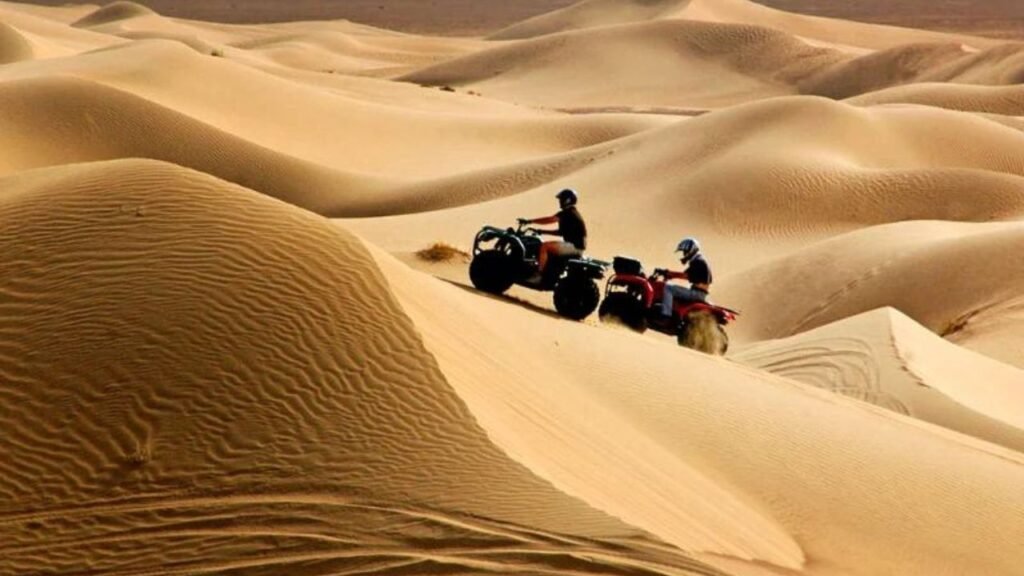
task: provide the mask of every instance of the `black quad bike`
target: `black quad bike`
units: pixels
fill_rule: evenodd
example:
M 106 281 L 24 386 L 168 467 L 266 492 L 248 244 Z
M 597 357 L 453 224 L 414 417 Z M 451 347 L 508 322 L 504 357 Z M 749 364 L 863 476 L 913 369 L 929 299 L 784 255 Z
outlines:
M 598 280 L 602 279 L 610 263 L 582 256 L 564 257 L 551 256 L 542 277 L 537 275 L 539 250 L 543 242 L 538 232 L 521 221 L 516 228 L 501 228 L 485 225 L 476 235 L 473 246 L 473 258 L 469 271 L 471 281 L 477 289 L 493 294 L 502 294 L 514 284 L 540 291 L 554 291 L 553 299 L 555 308 L 562 317 L 581 321 L 596 310 L 601 296 Z

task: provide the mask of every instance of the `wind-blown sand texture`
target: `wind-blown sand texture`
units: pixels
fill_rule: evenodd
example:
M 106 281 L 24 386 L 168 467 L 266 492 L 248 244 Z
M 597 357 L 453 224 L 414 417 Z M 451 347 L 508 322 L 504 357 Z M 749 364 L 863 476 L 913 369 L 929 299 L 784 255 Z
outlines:
M 1024 534 L 1024 54 L 1020 45 L 987 38 L 803 16 L 740 0 L 588 0 L 471 37 L 431 37 L 339 20 L 238 25 L 170 17 L 139 3 L 52 7 L 0 2 L 0 473 L 0 574 L 569 574 L 753 576 L 1021 575 Z M 469 287 L 465 261 L 419 261 L 414 253 L 439 241 L 466 252 L 478 227 L 552 213 L 556 190 L 578 188 L 595 257 L 631 254 L 651 267 L 673 265 L 671 249 L 682 235 L 698 235 L 715 270 L 714 299 L 742 311 L 724 359 L 681 349 L 668 337 L 555 316 L 547 296 L 516 287 L 505 297 L 484 296 Z

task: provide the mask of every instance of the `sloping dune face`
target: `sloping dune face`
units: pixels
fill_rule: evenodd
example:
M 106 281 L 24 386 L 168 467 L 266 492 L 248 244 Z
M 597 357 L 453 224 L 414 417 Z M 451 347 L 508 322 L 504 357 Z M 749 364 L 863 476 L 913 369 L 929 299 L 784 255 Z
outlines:
M 774 326 L 762 333 L 757 317 L 793 306 L 816 308 L 823 303 L 814 299 L 772 303 L 788 286 L 779 280 L 783 259 L 795 250 L 817 248 L 814 243 L 866 227 L 910 220 L 941 220 L 983 224 L 995 220 L 1014 221 L 1024 213 L 1024 135 L 1018 130 L 983 116 L 920 106 L 861 108 L 820 98 L 788 97 L 741 105 L 602 145 L 595 150 L 598 160 L 555 180 L 551 186 L 491 202 L 402 218 L 350 222 L 351 226 L 395 251 L 412 251 L 437 240 L 465 245 L 482 223 L 503 223 L 519 215 L 543 214 L 551 209 L 551 188 L 574 186 L 586 195 L 586 214 L 592 230 L 591 251 L 605 258 L 622 252 L 643 259 L 650 267 L 676 264 L 670 251 L 684 234 L 714 239 L 704 245 L 712 262 L 722 262 L 720 301 L 751 310 L 735 328 L 740 335 L 755 334 L 757 338 L 791 336 L 793 327 Z M 829 255 L 829 269 L 852 269 L 863 256 L 852 251 Z M 740 287 L 757 284 L 763 278 L 747 271 L 761 264 L 770 290 L 756 296 Z M 881 240 L 867 258 L 889 258 L 890 245 Z M 858 314 L 887 304 L 881 301 L 872 305 L 855 299 Z M 820 280 L 836 281 L 838 288 L 851 280 L 825 275 Z M 817 260 L 801 273 L 815 277 Z M 934 308 L 938 317 L 940 306 L 921 302 L 919 308 Z M 926 321 L 927 325 L 939 330 L 941 322 Z M 800 326 L 802 331 L 821 324 Z
M 14 28 L 4 23 L 0 23 L 0 65 L 27 59 L 32 58 L 33 54 L 32 47 L 22 34 L 21 34 Z
M 520 40 L 520 44 L 485 52 L 404 77 L 416 81 L 464 84 L 520 101 L 565 107 L 576 96 L 592 106 L 597 98 L 603 106 L 637 105 L 629 99 L 645 100 L 650 105 L 713 108 L 776 95 L 797 93 L 842 98 L 903 84 L 932 81 L 995 85 L 1018 84 L 1021 77 L 1020 46 L 986 39 L 859 24 L 788 14 L 743 0 L 676 0 L 644 1 L 590 0 L 541 16 L 500 31 L 492 38 Z M 566 75 L 564 67 L 575 59 L 583 60 L 590 79 L 576 71 L 573 81 L 548 92 L 554 83 L 543 73 Z M 611 30 L 619 28 L 644 36 L 644 41 L 617 39 Z M 658 38 L 667 33 L 677 45 L 657 55 L 649 52 L 656 46 L 665 48 L 666 42 Z M 615 94 L 601 78 L 613 76 L 622 94 Z M 666 32 L 669 23 L 678 25 L 671 34 Z M 561 53 L 558 58 L 550 55 L 554 46 Z M 655 85 L 664 91 L 652 97 Z M 561 92 L 573 86 L 572 95 Z M 634 49 L 642 44 L 647 51 Z
M 722 294 L 749 311 L 747 319 L 737 330 L 756 339 L 792 335 L 879 307 L 890 306 L 899 309 L 938 334 L 961 337 L 960 343 L 972 347 L 968 334 L 960 331 L 977 320 L 972 333 L 977 338 L 984 334 L 982 319 L 1003 329 L 1020 321 L 1014 311 L 1020 307 L 1019 288 L 1024 272 L 1012 254 L 1018 251 L 1024 230 L 1019 222 L 1003 224 L 961 224 L 926 222 L 902 223 L 860 230 L 812 246 L 724 280 Z M 1017 366 L 1024 365 L 1019 346 L 1020 339 L 1004 332 L 1005 339 L 994 357 Z M 779 284 L 778 277 L 788 278 L 788 284 Z
M 128 574 L 137 565 L 163 565 L 186 571 L 246 569 L 326 574 L 357 565 L 368 571 L 473 570 L 492 565 L 515 565 L 539 573 L 577 570 L 576 555 L 607 555 L 590 538 L 635 538 L 640 533 L 560 492 L 494 447 L 447 383 L 360 242 L 319 218 L 201 174 L 154 162 L 124 161 L 29 173 L 3 182 L 0 213 L 3 225 L 4 315 L 7 319 L 0 361 L 3 437 L 0 441 L 0 529 L 4 535 L 0 567 L 4 573 L 101 571 Z M 593 561 L 615 574 L 643 557 Z M 678 569 L 700 566 L 678 555 Z
M 207 172 L 320 213 L 338 216 L 365 216 L 409 211 L 405 206 L 429 209 L 477 201 L 480 188 L 465 196 L 451 193 L 451 185 L 438 185 L 432 194 L 407 189 L 409 183 L 461 174 L 476 182 L 475 171 L 498 170 L 515 163 L 537 161 L 542 168 L 558 165 L 564 160 L 550 157 L 644 130 L 661 122 L 640 118 L 575 118 L 528 111 L 507 115 L 490 110 L 474 114 L 461 111 L 462 99 L 439 106 L 441 113 L 429 114 L 403 106 L 381 104 L 374 99 L 304 86 L 225 60 L 197 53 L 177 42 L 148 40 L 92 54 L 0 69 L 3 122 L 9 127 L 0 138 L 12 152 L 0 160 L 2 172 L 65 163 L 138 156 L 168 161 Z M 514 166 L 509 177 L 480 184 L 517 191 L 532 179 Z M 268 122 L 267 110 L 280 113 Z M 350 189 L 369 192 L 352 195 Z
M 802 16 L 739 0 L 587 0 L 482 37 L 426 37 L 343 20 L 234 25 L 168 17 L 139 4 L 31 6 L 0 2 L 0 574 L 450 575 L 481 574 L 708 576 L 1023 575 L 1024 499 L 1024 107 L 1020 43 Z M 554 213 L 558 189 L 576 188 L 589 232 L 587 255 L 639 257 L 647 269 L 681 266 L 672 251 L 682 237 L 697 236 L 714 270 L 711 300 L 739 310 L 725 358 L 698 354 L 654 329 L 638 335 L 597 314 L 573 323 L 551 311 L 552 294 L 514 286 L 501 296 L 479 294 L 467 276 L 472 240 L 480 228 Z M 496 2 L 474 2 L 474 10 L 512 10 Z
M 847 100 L 852 104 L 867 106 L 887 104 L 914 104 L 970 112 L 976 112 L 1007 116 L 1019 116 L 1024 114 L 1024 86 L 990 86 L 956 85 L 940 83 L 917 83 L 867 93 Z
M 875 49 L 886 48 L 910 42 L 958 38 L 953 35 L 805 16 L 780 11 L 746 0 L 586 0 L 560 10 L 538 16 L 504 29 L 491 36 L 496 39 L 518 39 L 535 37 L 562 31 L 658 19 L 686 19 L 716 22 L 756 24 L 782 30 L 818 41 Z M 988 45 L 995 42 L 976 39 Z
M 1024 536 L 1019 485 L 1024 475 L 1022 454 L 952 432 L 847 397 L 648 340 L 536 314 L 525 315 L 503 303 L 428 280 L 375 251 L 384 274 L 446 374 L 495 442 L 563 489 L 614 510 L 684 550 L 709 550 L 705 538 L 715 538 L 717 554 L 700 556 L 732 574 L 776 574 L 799 558 L 784 536 L 790 534 L 805 560 L 799 572 L 814 574 L 949 573 L 1017 574 L 1015 546 L 1003 546 Z M 1020 401 L 1019 372 L 968 353 L 942 364 L 943 374 L 923 374 L 923 382 L 943 388 L 939 393 L 908 382 L 896 367 L 882 390 L 904 400 L 918 418 L 941 419 L 976 432 L 989 432 L 1018 447 L 1022 432 L 949 399 L 964 397 L 941 381 L 967 371 L 992 381 L 978 397 L 1003 402 Z M 904 318 L 881 311 L 838 328 L 849 341 L 873 342 L 887 323 L 915 376 L 930 347 L 950 347 Z M 880 341 L 875 362 L 891 367 Z M 791 343 L 779 343 L 797 358 L 806 352 Z M 824 363 L 833 349 L 839 360 L 844 346 L 826 345 Z M 950 533 L 957 533 L 958 547 L 949 547 Z M 580 475 L 597 464 L 603 472 Z M 880 396 L 859 396 L 880 405 Z M 959 392 L 973 395 L 966 381 Z M 616 495 L 614 500 L 602 499 L 602 492 Z M 927 509 L 928 516 L 906 512 Z M 646 481 L 627 481 L 635 474 Z
M 795 93 L 798 81 L 842 59 L 836 51 L 811 46 L 783 32 L 755 26 L 681 20 L 666 20 L 548 35 L 481 52 L 410 74 L 400 79 L 428 85 L 470 85 L 484 93 L 526 103 L 550 106 L 669 106 L 709 108 L 776 95 Z M 574 82 L 554 82 L 559 77 L 574 77 Z M 626 49 L 643 45 L 643 50 Z
M 736 357 L 739 361 L 784 376 L 940 425 L 1024 452 L 1024 421 L 1016 408 L 1024 401 L 1024 372 L 955 346 L 923 328 L 896 310 L 886 308 L 866 313 L 785 339 L 763 342 L 744 348 Z

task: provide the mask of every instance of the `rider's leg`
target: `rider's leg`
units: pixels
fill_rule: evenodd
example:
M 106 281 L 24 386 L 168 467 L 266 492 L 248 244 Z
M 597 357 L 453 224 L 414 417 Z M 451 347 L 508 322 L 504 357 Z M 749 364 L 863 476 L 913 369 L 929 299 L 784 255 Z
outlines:
M 548 242 L 544 242 L 540 247 L 538 255 L 538 273 L 543 273 L 548 261 L 550 253 L 555 250 L 559 243 L 556 241 L 550 241 Z
M 669 284 L 665 284 L 663 292 L 663 295 L 661 307 L 661 314 L 665 317 L 670 317 L 672 314 L 673 303 L 675 294 L 673 290 L 680 287 Z
M 678 300 L 686 302 L 706 302 L 707 294 L 702 291 L 677 285 L 666 284 L 663 296 L 661 312 L 663 316 L 671 316 L 674 301 Z

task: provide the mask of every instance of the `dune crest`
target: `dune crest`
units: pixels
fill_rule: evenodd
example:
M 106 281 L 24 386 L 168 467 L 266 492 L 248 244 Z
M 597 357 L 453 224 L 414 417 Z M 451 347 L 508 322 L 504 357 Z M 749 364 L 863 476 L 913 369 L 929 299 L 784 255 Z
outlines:
M 799 81 L 843 59 L 839 52 L 809 45 L 784 32 L 757 26 L 683 20 L 662 20 L 547 35 L 481 51 L 400 77 L 399 79 L 429 85 L 470 86 L 486 94 L 497 94 L 514 101 L 551 107 L 656 105 L 701 108 L 713 108 L 773 95 L 793 94 Z M 553 78 L 573 76 L 574 82 L 556 83 Z M 644 51 L 623 49 L 644 44 Z M 609 84 L 607 78 L 614 77 L 617 82 Z
M 532 18 L 496 32 L 490 38 L 503 40 L 536 37 L 563 31 L 658 19 L 687 19 L 714 22 L 751 24 L 770 27 L 813 40 L 835 45 L 871 49 L 882 49 L 908 43 L 926 41 L 950 41 L 963 42 L 977 46 L 990 46 L 998 43 L 994 40 L 958 35 L 831 19 L 784 12 L 746 0 L 631 0 L 624 2 L 617 0 L 584 0 L 568 7 Z
M 846 100 L 846 102 L 857 105 L 870 106 L 892 104 L 913 104 L 961 111 L 994 114 L 1017 117 L 1024 116 L 1024 87 L 1018 85 L 1012 86 L 987 86 L 957 85 L 941 83 L 916 83 L 905 86 L 900 86 L 863 94 Z
M 735 330 L 742 339 L 783 338 L 887 305 L 897 309 L 939 335 L 957 335 L 979 315 L 1002 321 L 1002 330 L 1008 323 L 1019 326 L 1019 317 L 1011 314 L 1001 317 L 1004 298 L 1008 306 L 1018 300 L 1010 296 L 1024 279 L 1024 270 L 1013 257 L 1024 230 L 1019 222 L 995 223 L 903 222 L 858 230 L 808 247 L 723 280 L 720 296 L 748 311 L 745 322 Z M 1024 366 L 1024 359 L 1019 354 L 1019 336 L 1005 342 L 1007 355 L 998 358 L 1015 366 Z M 781 273 L 794 283 L 784 288 L 776 280 Z M 988 267 L 989 258 L 1000 263 L 998 267 Z
M 744 348 L 735 356 L 740 362 L 967 434 L 1024 453 L 1024 420 L 1015 408 L 1024 402 L 1024 373 L 1019 369 L 1000 363 L 947 342 L 894 309 L 886 308 L 851 317 L 785 339 L 761 342 Z
M 156 12 L 141 4 L 125 0 L 119 0 L 109 3 L 89 14 L 70 24 L 75 27 L 86 28 L 108 24 L 113 22 L 145 16 L 156 15 Z
M 31 45 L 26 38 L 13 27 L 5 23 L 0 22 L 0 65 L 33 58 L 33 50 Z

